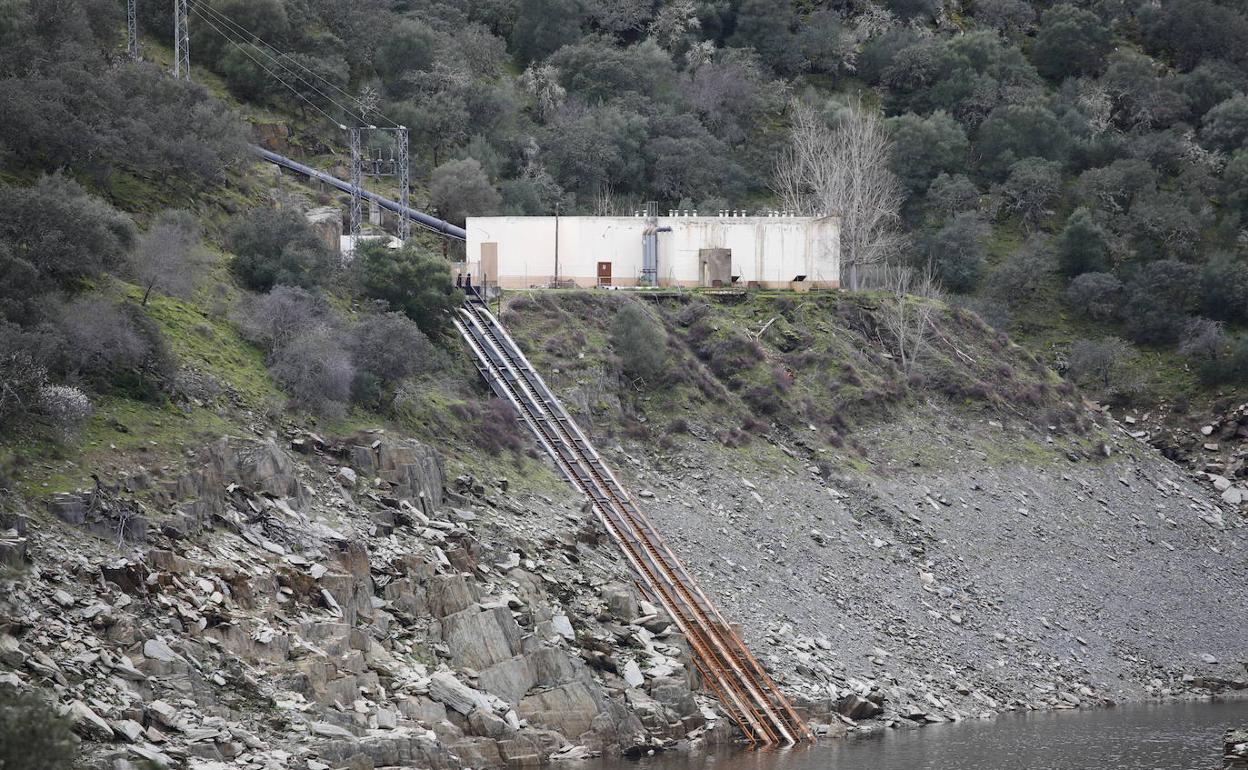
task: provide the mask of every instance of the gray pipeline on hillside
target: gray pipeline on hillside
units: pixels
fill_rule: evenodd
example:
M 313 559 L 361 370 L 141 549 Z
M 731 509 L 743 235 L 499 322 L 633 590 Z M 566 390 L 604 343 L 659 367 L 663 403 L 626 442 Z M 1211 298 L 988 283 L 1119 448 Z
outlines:
M 397 202 L 368 191 L 360 189 L 361 196 L 400 216 L 404 216 L 434 232 L 462 241 L 466 241 L 466 233 L 464 229 L 411 208 L 402 206 Z M 249 145 L 250 149 L 266 161 L 318 180 L 330 185 L 344 192 L 353 192 L 354 186 L 349 183 L 325 173 L 255 145 Z

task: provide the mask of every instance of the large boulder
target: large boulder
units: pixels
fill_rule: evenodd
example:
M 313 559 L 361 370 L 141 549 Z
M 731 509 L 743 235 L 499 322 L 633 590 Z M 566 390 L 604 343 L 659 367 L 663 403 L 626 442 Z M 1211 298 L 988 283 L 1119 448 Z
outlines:
M 857 694 L 851 694 L 840 702 L 838 706 L 838 712 L 842 715 L 854 720 L 868 719 L 881 713 L 883 709 L 880 705 Z
M 200 468 L 178 480 L 174 493 L 180 499 L 197 501 L 197 505 L 183 508 L 187 514 L 202 517 L 222 511 L 225 496 L 230 485 L 236 484 L 253 493 L 284 499 L 295 509 L 304 509 L 310 501 L 310 493 L 298 479 L 293 458 L 273 441 L 233 439 L 227 437 L 218 440 L 199 451 Z
M 436 618 L 442 618 L 462 611 L 476 604 L 480 599 L 479 588 L 461 574 L 451 574 L 432 577 L 427 586 L 427 596 L 430 613 Z
M 442 637 L 450 651 L 452 659 L 456 665 L 480 670 L 509 659 L 519 651 L 521 631 L 507 607 L 501 607 L 491 610 L 467 609 L 441 619 Z
M 434 449 L 413 439 L 399 443 L 382 442 L 377 445 L 375 467 L 379 476 L 392 485 L 397 496 L 409 499 L 427 515 L 431 515 L 442 506 L 445 474 L 442 458 Z
M 612 583 L 602 587 L 602 598 L 611 616 L 625 623 L 630 623 L 640 616 L 638 601 L 635 592 L 628 586 L 618 583 Z
M 518 715 L 535 725 L 554 730 L 574 740 L 594 727 L 594 718 L 605 710 L 605 705 L 584 682 L 573 682 L 528 695 L 521 700 L 518 706 Z
M 463 715 L 469 715 L 476 707 L 488 711 L 492 708 L 490 700 L 485 694 L 464 684 L 452 673 L 448 671 L 442 671 L 434 674 L 431 678 L 429 694 L 432 699 Z
M 478 680 L 482 688 L 515 705 L 534 687 L 553 687 L 588 677 L 588 672 L 583 665 L 571 659 L 563 650 L 552 647 L 542 647 L 528 654 L 511 658 L 479 671 Z
M 338 253 L 342 247 L 341 237 L 343 233 L 343 218 L 341 210 L 336 207 L 327 206 L 310 209 L 305 214 L 305 218 L 316 236 L 330 253 Z

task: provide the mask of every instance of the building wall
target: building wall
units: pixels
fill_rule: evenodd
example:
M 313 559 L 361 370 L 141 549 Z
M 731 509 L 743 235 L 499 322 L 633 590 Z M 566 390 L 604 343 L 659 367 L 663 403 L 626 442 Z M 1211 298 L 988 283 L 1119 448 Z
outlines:
M 671 231 L 659 233 L 658 281 L 661 286 L 698 286 L 702 284 L 701 249 L 724 248 L 732 251 L 732 272 L 742 287 L 753 281 L 768 287 L 788 287 L 795 276 L 802 275 L 815 287 L 836 287 L 839 280 L 839 222 L 838 218 L 758 217 L 659 217 L 657 227 Z M 497 275 L 483 276 L 510 289 L 550 284 L 555 276 L 556 217 L 470 217 L 467 221 L 467 268 L 478 282 L 483 278 L 482 252 L 497 243 Z M 640 217 L 559 217 L 558 235 L 559 277 L 587 287 L 598 285 L 598 262 L 611 262 L 612 285 L 633 286 L 640 283 L 643 259 L 642 240 L 648 221 Z

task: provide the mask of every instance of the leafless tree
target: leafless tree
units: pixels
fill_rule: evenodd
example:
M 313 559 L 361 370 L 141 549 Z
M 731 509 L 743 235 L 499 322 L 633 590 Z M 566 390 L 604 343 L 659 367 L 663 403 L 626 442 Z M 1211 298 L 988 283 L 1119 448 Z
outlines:
M 903 194 L 900 184 L 888 167 L 890 143 L 885 125 L 878 111 L 865 107 L 857 96 L 842 110 L 832 127 L 811 107 L 799 101 L 792 102 L 789 142 L 777 164 L 772 187 L 787 209 L 811 216 L 840 215 L 841 221 L 842 269 L 852 290 L 860 289 L 859 270 L 863 266 L 886 262 L 900 251 L 905 241 L 897 226 Z
M 1194 358 L 1202 358 L 1215 361 L 1227 351 L 1228 339 L 1223 322 L 1200 317 L 1188 319 L 1180 335 L 1180 354 Z
M 566 100 L 567 92 L 558 81 L 560 73 L 555 66 L 547 64 L 532 65 L 520 76 L 519 83 L 521 89 L 533 99 L 534 110 L 539 121 L 546 121 L 554 115 Z
M 320 326 L 299 334 L 283 347 L 273 352 L 270 371 L 300 405 L 320 414 L 341 415 L 351 395 L 351 388 L 356 372 L 349 353 L 344 349 L 335 330 L 327 326 Z
M 910 267 L 898 265 L 885 265 L 883 269 L 884 287 L 889 296 L 882 306 L 880 320 L 889 337 L 903 372 L 910 373 L 925 349 L 928 339 L 934 330 L 933 317 L 937 311 L 940 292 L 936 281 L 929 271 L 918 271 Z
M 1099 340 L 1080 339 L 1073 342 L 1068 355 L 1067 372 L 1071 378 L 1078 380 L 1093 380 L 1107 391 L 1113 387 L 1123 367 L 1124 363 L 1134 356 L 1134 349 L 1128 342 L 1116 337 L 1105 337 Z
M 131 255 L 132 273 L 144 291 L 141 304 L 146 306 L 152 292 L 157 289 L 172 296 L 185 297 L 193 291 L 206 258 L 198 225 L 193 215 L 186 211 L 170 210 L 159 215 Z
M 692 0 L 676 0 L 663 6 L 653 19 L 649 28 L 651 36 L 665 49 L 672 51 L 688 40 L 689 35 L 698 31 L 701 26 L 697 13 L 697 4 Z

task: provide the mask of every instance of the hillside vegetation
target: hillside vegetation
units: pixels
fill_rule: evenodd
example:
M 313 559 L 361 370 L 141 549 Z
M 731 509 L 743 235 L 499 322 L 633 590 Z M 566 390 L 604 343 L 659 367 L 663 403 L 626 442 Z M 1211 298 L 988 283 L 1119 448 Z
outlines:
M 342 174 L 342 123 L 400 121 L 412 128 L 414 204 L 460 223 L 468 214 L 622 213 L 646 201 L 697 210 L 780 208 L 845 216 L 845 259 L 868 290 L 827 292 L 509 291 L 501 317 L 681 558 L 783 687 L 828 735 L 992 714 L 1244 689 L 1245 464 L 1203 465 L 1220 497 L 1089 408 L 1077 386 L 1124 404 L 1235 394 L 1248 367 L 1243 183 L 1248 182 L 1248 23 L 1238 1 L 1028 3 L 1023 0 L 209 0 L 192 4 L 192 82 L 169 78 L 171 0 L 139 0 L 143 62 L 124 55 L 124 5 L 113 0 L 0 0 L 0 729 L 0 765 L 17 768 L 120 767 L 502 767 L 732 739 L 732 726 L 697 682 L 683 635 L 633 590 L 627 562 L 580 495 L 562 481 L 507 404 L 491 396 L 449 325 L 456 306 L 447 245 L 422 232 L 397 249 L 373 242 L 342 263 L 336 221 L 313 207 L 344 208 L 344 198 L 255 161 L 245 145 L 258 140 Z M 1194 463 L 1240 451 L 1243 411 L 1192 439 Z M 26 730 L 27 757 L 5 755 L 5 737 Z
M 0 183 L 36 189 L 11 193 L 0 222 L 1 311 L 13 339 L 51 384 L 117 391 L 86 363 L 49 356 L 75 298 L 114 274 L 159 295 L 191 291 L 188 284 L 141 277 L 139 235 L 149 230 L 148 255 L 201 238 L 232 256 L 183 261 L 162 280 L 214 261 L 234 268 L 211 302 L 230 304 L 235 282 L 248 289 L 341 287 L 329 258 L 296 221 L 251 210 L 335 202 L 323 193 L 270 189 L 246 159 L 247 122 L 293 128 L 294 151 L 336 164 L 343 140 L 337 122 L 397 121 L 411 127 L 416 203 L 456 222 L 469 213 L 631 212 L 648 199 L 691 210 L 839 207 L 841 198 L 796 171 L 802 141 L 829 139 L 866 124 L 880 163 L 857 170 L 891 191 L 870 202 L 872 222 L 847 222 L 846 261 L 855 265 L 882 258 L 932 274 L 957 303 L 1011 334 L 1087 390 L 1122 405 L 1168 402 L 1182 410 L 1237 391 L 1248 372 L 1248 273 L 1242 189 L 1248 181 L 1248 14 L 1233 0 L 1043 2 L 1039 0 L 805 0 L 777 3 L 758 0 L 410 0 L 217 0 L 197 6 L 191 20 L 195 84 L 168 79 L 171 5 L 167 0 L 139 3 L 145 64 L 124 59 L 122 8 L 107 0 L 12 1 L 0 23 L 0 105 L 9 118 L 0 129 Z M 438 336 L 436 303 L 401 307 L 379 287 L 396 279 L 429 282 L 438 244 L 418 237 L 411 268 L 352 280 L 339 299 L 378 299 Z M 162 389 L 159 361 L 131 344 L 124 391 L 147 398 Z M 32 403 L 30 378 L 0 401 Z M 330 403 L 351 401 L 341 365 Z M 185 217 L 155 227 L 168 208 L 189 210 Z M 294 394 L 310 405 L 322 394 Z
M 865 432 L 909 412 L 952 412 L 967 417 L 1016 423 L 1029 429 L 1034 443 L 1062 438 L 1064 450 L 1086 457 L 1094 453 L 1096 431 L 1073 389 L 1034 358 L 964 310 L 919 300 L 901 300 L 881 292 L 800 296 L 762 293 L 738 301 L 695 298 L 650 302 L 608 295 L 541 292 L 509 300 L 503 318 L 533 361 L 569 399 L 581 418 L 601 435 L 668 446 L 692 436 L 731 448 L 780 442 L 800 449 L 830 467 L 865 467 L 873 450 L 860 440 Z M 916 305 L 929 305 L 931 331 L 909 363 L 901 351 L 908 340 L 896 331 L 903 308 L 916 313 Z

